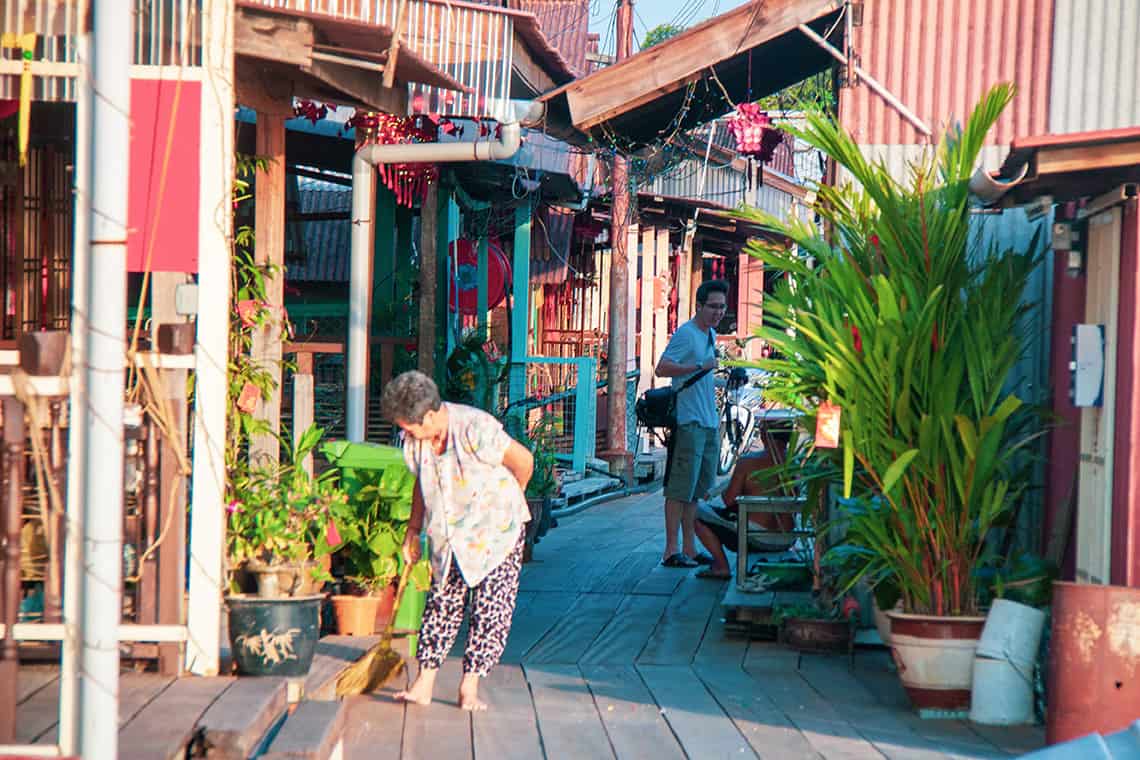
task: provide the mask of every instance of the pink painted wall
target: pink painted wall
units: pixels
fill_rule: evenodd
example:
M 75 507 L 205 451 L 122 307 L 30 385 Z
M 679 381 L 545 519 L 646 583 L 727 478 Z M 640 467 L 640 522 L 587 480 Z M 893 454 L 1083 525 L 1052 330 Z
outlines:
M 1050 377 L 1053 394 L 1052 410 L 1057 419 L 1057 425 L 1050 434 L 1042 545 L 1048 549 L 1053 532 L 1069 530 L 1068 547 L 1062 560 L 1062 578 L 1073 579 L 1075 570 L 1075 506 L 1080 438 L 1080 410 L 1072 405 L 1069 395 L 1071 381 L 1069 366 L 1072 356 L 1071 339 L 1074 325 L 1083 321 L 1087 278 L 1083 274 L 1074 278 L 1066 272 L 1066 252 L 1058 251 L 1054 259 L 1054 279 Z M 1058 524 L 1069 499 L 1074 502 L 1068 526 Z

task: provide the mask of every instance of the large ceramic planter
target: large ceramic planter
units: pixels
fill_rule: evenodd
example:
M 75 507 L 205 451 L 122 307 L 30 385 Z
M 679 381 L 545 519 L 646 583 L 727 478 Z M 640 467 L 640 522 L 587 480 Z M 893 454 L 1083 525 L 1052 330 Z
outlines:
M 252 561 L 246 563 L 245 570 L 254 579 L 256 594 L 262 598 L 276 598 L 282 596 L 311 596 L 319 593 L 321 583 L 313 579 L 313 571 L 322 565 L 316 561 L 309 561 L 268 564 Z
M 241 595 L 227 596 L 229 638 L 232 655 L 240 675 L 297 677 L 307 675 L 311 665 L 319 635 L 319 610 L 323 596 L 291 597 L 272 599 Z
M 914 707 L 922 713 L 940 712 L 965 713 L 970 707 L 973 661 L 985 621 L 985 617 L 940 617 L 891 611 L 886 613 L 891 622 L 890 632 L 891 650 L 903 685 Z

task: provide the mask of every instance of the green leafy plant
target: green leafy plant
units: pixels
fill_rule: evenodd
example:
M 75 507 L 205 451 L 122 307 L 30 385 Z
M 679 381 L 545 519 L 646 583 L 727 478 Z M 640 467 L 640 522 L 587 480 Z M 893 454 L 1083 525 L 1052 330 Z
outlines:
M 301 562 L 314 559 L 316 546 L 332 512 L 345 503 L 346 498 L 336 485 L 333 472 L 313 477 L 304 469 L 303 462 L 320 440 L 324 430 L 314 425 L 293 442 L 282 441 L 283 446 L 291 455 L 286 463 L 238 467 L 232 476 L 227 489 L 227 547 L 231 568 L 252 562 L 267 565 Z M 316 578 L 324 580 L 330 579 L 318 568 Z
M 560 484 L 556 468 L 555 437 L 562 418 L 557 415 L 543 415 L 522 437 L 522 441 L 531 452 L 534 458 L 534 470 L 526 489 L 527 499 L 542 499 L 554 497 L 559 493 Z
M 449 355 L 446 364 L 447 373 L 444 395 L 449 400 L 475 407 L 493 414 L 497 407 L 501 382 L 505 380 L 509 365 L 506 357 L 492 341 L 485 341 L 482 330 L 472 329 L 464 332 L 458 344 Z
M 264 363 L 252 360 L 251 353 L 255 334 L 276 324 L 284 341 L 291 333 L 291 327 L 283 312 L 268 307 L 268 280 L 283 273 L 279 267 L 257 262 L 254 253 L 254 230 L 250 224 L 241 222 L 248 218 L 250 203 L 254 197 L 250 190 L 252 177 L 269 166 L 268 158 L 238 153 L 235 158 L 234 200 L 235 228 L 231 281 L 230 334 L 227 370 L 227 411 L 228 415 L 225 458 L 229 479 L 240 477 L 243 470 L 247 443 L 251 436 L 270 434 L 271 429 L 267 421 L 256 418 L 249 402 L 269 400 L 278 387 L 273 374 Z M 281 369 L 292 367 L 289 361 L 280 361 Z
M 329 515 L 332 527 L 317 540 L 318 553 L 339 552 L 345 561 L 345 577 L 369 593 L 375 593 L 391 584 L 403 569 L 402 547 L 411 513 L 413 491 L 416 477 L 400 462 L 386 467 L 379 472 L 357 471 L 360 487 L 348 498 L 332 506 Z M 430 565 L 425 558 L 413 568 L 410 580 L 417 588 L 426 589 L 430 581 Z
M 819 451 L 843 477 L 846 540 L 832 549 L 854 565 L 849 584 L 864 576 L 896 582 L 906 611 L 939 615 L 969 615 L 979 609 L 975 569 L 985 561 L 990 530 L 1007 524 L 1027 485 L 1027 446 L 1040 432 L 1039 420 L 1007 386 L 1024 346 L 1026 305 L 1019 299 L 1040 256 L 1037 238 L 1023 251 L 971 246 L 969 181 L 988 133 L 1014 95 L 1012 85 L 998 85 L 985 94 L 965 125 L 948 130 L 933 153 L 913 164 L 907 184 L 896 180 L 882 163 L 870 163 L 844 129 L 826 115 L 810 114 L 797 136 L 830 156 L 855 182 L 841 187 L 820 186 L 814 208 L 829 234 L 798 218 L 785 222 L 754 210 L 742 213 L 795 244 L 793 251 L 755 241 L 749 251 L 773 268 L 789 274 L 765 300 L 765 325 L 760 334 L 780 355 L 760 364 L 773 372 L 767 395 L 803 412 L 810 430 L 824 400 L 841 407 L 840 445 L 834 454 Z

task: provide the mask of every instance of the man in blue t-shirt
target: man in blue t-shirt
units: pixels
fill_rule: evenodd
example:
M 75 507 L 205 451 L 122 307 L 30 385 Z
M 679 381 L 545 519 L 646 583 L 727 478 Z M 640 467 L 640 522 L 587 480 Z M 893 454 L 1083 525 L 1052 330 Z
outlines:
M 719 418 L 715 401 L 714 373 L 710 371 L 685 390 L 679 390 L 676 401 L 677 428 L 673 431 L 664 492 L 665 505 L 666 543 L 662 564 L 671 567 L 690 568 L 709 558 L 705 555 L 697 556 L 694 540 L 694 527 L 697 499 L 706 495 L 715 480 L 719 455 Z M 697 310 L 692 319 L 679 327 L 671 338 L 656 367 L 655 374 L 659 377 L 671 378 L 673 386 L 678 389 L 692 376 L 705 370 L 716 370 L 717 362 L 714 327 L 722 320 L 727 306 L 728 284 L 720 279 L 703 283 L 697 290 Z M 678 525 L 682 533 L 682 551 L 678 551 L 677 536 Z

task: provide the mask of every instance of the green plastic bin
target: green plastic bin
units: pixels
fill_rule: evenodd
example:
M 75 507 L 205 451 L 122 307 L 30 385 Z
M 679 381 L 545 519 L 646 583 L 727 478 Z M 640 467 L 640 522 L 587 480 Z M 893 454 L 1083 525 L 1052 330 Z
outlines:
M 356 473 L 361 470 L 379 472 L 393 465 L 405 466 L 402 450 L 396 447 L 370 443 L 356 443 L 340 440 L 328 441 L 320 447 L 320 451 L 333 466 L 339 470 L 340 474 L 341 487 L 352 496 L 361 487 L 361 483 Z
M 328 441 L 319 449 L 333 467 L 339 471 L 341 487 L 351 496 L 362 486 L 357 472 L 381 472 L 391 466 L 406 467 L 402 450 L 396 447 L 371 443 L 356 443 L 340 440 Z M 406 588 L 400 605 L 396 612 L 394 626 L 396 632 L 409 634 L 409 652 L 412 657 L 418 642 L 418 634 L 426 601 L 426 592 L 417 590 L 409 584 Z

